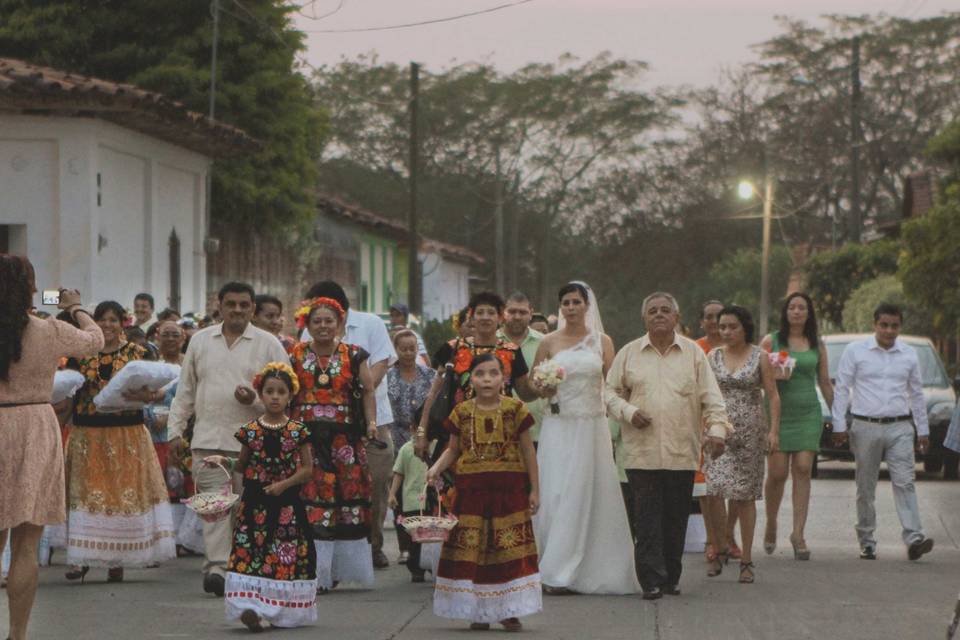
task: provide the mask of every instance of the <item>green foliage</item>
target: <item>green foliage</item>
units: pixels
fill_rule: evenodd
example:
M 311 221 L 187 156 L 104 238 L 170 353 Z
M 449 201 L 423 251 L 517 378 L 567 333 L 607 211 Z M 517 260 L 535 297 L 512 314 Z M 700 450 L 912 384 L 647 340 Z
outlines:
M 883 275 L 864 282 L 852 292 L 844 308 L 843 315 L 843 330 L 852 333 L 872 332 L 874 325 L 873 313 L 880 303 L 891 303 L 900 306 L 904 311 L 903 333 L 928 336 L 933 335 L 930 313 L 923 308 L 919 308 L 908 299 L 904 292 L 903 286 L 894 275 Z
M 727 254 L 712 264 L 702 282 L 681 294 L 683 315 L 688 324 L 696 333 L 702 302 L 711 299 L 717 299 L 727 304 L 737 304 L 750 310 L 755 320 L 759 320 L 761 279 L 761 250 L 752 248 L 737 250 Z M 770 260 L 770 301 L 769 318 L 777 318 L 779 302 L 786 292 L 792 269 L 790 252 L 782 246 L 772 246 Z
M 302 49 L 303 34 L 291 28 L 287 16 L 293 6 L 274 0 L 221 1 L 216 110 L 217 119 L 242 128 L 265 145 L 260 152 L 217 161 L 214 166 L 213 213 L 216 220 L 267 227 L 273 223 L 302 222 L 312 217 L 314 208 L 308 191 L 313 187 L 325 131 L 325 115 L 313 106 L 311 93 L 305 78 L 295 70 L 295 52 Z M 212 25 L 209 1 L 181 0 L 0 0 L 0 56 L 20 58 L 34 63 L 111 80 L 130 83 L 162 93 L 205 115 L 208 111 Z
M 884 240 L 865 245 L 847 244 L 834 251 L 825 251 L 812 257 L 805 266 L 807 277 L 807 293 L 811 296 L 819 316 L 837 326 L 842 326 L 844 307 L 852 292 L 863 283 L 884 274 L 894 274 L 897 270 L 898 246 L 893 240 Z
M 436 320 L 431 320 L 427 322 L 422 335 L 428 354 L 432 355 L 443 346 L 443 344 L 455 337 L 456 333 L 453 329 L 451 318 L 447 318 L 442 321 Z
M 900 262 L 900 276 L 909 299 L 931 310 L 933 326 L 939 331 L 946 334 L 952 334 L 960 320 L 960 196 L 960 185 L 954 184 L 949 189 L 945 199 L 924 216 L 904 224 L 902 232 L 903 246 Z

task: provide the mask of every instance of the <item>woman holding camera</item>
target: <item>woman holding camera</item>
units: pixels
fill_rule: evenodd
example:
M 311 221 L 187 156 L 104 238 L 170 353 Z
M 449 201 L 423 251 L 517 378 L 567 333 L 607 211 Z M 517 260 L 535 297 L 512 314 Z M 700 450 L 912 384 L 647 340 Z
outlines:
M 59 423 L 50 402 L 55 372 L 62 357 L 82 357 L 95 353 L 103 346 L 104 338 L 99 327 L 81 306 L 79 292 L 61 289 L 58 307 L 69 312 L 80 328 L 55 319 L 42 320 L 30 314 L 36 287 L 33 267 L 26 258 L 0 253 L 0 550 L 10 532 L 12 557 L 7 587 L 11 640 L 24 640 L 38 581 L 38 545 L 44 525 L 61 524 L 65 518 L 65 489 L 63 453 Z

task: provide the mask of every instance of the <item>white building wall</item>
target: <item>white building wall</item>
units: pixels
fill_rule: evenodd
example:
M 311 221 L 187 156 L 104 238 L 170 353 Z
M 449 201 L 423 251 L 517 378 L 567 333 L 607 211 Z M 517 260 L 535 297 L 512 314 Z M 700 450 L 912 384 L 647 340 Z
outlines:
M 205 301 L 206 263 L 203 251 L 206 156 L 97 119 L 10 115 L 0 115 L 0 225 L 17 225 L 13 236 L 11 250 L 27 254 L 36 268 L 38 289 L 62 286 L 80 288 L 84 300 L 93 303 L 110 297 L 130 307 L 134 293 L 147 290 L 155 296 L 158 307 L 166 306 L 169 294 L 168 242 L 171 229 L 176 228 L 181 240 L 181 310 L 203 310 Z
M 425 319 L 444 321 L 469 303 L 469 266 L 464 264 L 443 258 L 438 252 L 428 252 L 420 254 L 423 276 L 423 307 Z

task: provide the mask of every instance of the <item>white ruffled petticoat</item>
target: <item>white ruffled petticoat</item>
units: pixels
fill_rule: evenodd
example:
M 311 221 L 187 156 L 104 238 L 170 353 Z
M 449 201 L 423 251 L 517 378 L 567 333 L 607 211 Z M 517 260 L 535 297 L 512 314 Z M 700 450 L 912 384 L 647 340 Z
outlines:
M 435 615 L 446 618 L 464 620 L 480 623 L 493 623 L 515 617 L 519 618 L 540 612 L 542 608 L 542 586 L 539 573 L 498 584 L 476 584 L 470 580 L 454 580 L 440 577 L 436 579 L 433 608 Z
M 334 582 L 354 585 L 364 588 L 372 588 L 374 584 L 374 573 L 372 557 L 372 548 L 368 540 L 364 539 L 354 540 L 315 541 L 317 561 L 317 587 L 331 589 Z
M 292 628 L 315 622 L 317 618 L 316 603 L 316 582 L 312 580 L 276 580 L 230 572 L 227 572 L 225 582 L 225 597 L 226 619 L 230 621 L 237 621 L 245 610 L 253 610 L 265 621 L 277 627 Z

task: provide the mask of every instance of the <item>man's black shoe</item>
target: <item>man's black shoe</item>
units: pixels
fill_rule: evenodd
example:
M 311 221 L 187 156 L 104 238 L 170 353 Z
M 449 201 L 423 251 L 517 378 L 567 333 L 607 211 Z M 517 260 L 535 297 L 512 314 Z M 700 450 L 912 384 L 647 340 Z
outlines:
M 908 548 L 908 559 L 912 561 L 916 561 L 923 555 L 932 551 L 934 544 L 933 538 L 925 538 L 921 540 L 913 543 Z
M 649 590 L 645 590 L 642 595 L 642 599 L 647 600 L 654 600 L 659 599 L 663 597 L 663 591 L 659 588 L 654 588 Z
M 382 551 L 373 551 L 373 566 L 377 569 L 381 569 L 389 567 L 390 565 L 389 561 L 386 556 Z
M 861 547 L 860 554 L 860 559 L 869 560 L 875 560 L 877 556 L 876 553 L 876 549 L 872 546 L 865 546 Z
M 663 588 L 663 592 L 667 595 L 677 596 L 681 595 L 681 590 L 678 584 L 668 585 Z
M 212 593 L 218 597 L 224 597 L 225 584 L 224 577 L 218 574 L 211 574 L 213 573 L 204 575 L 203 584 L 204 593 Z

